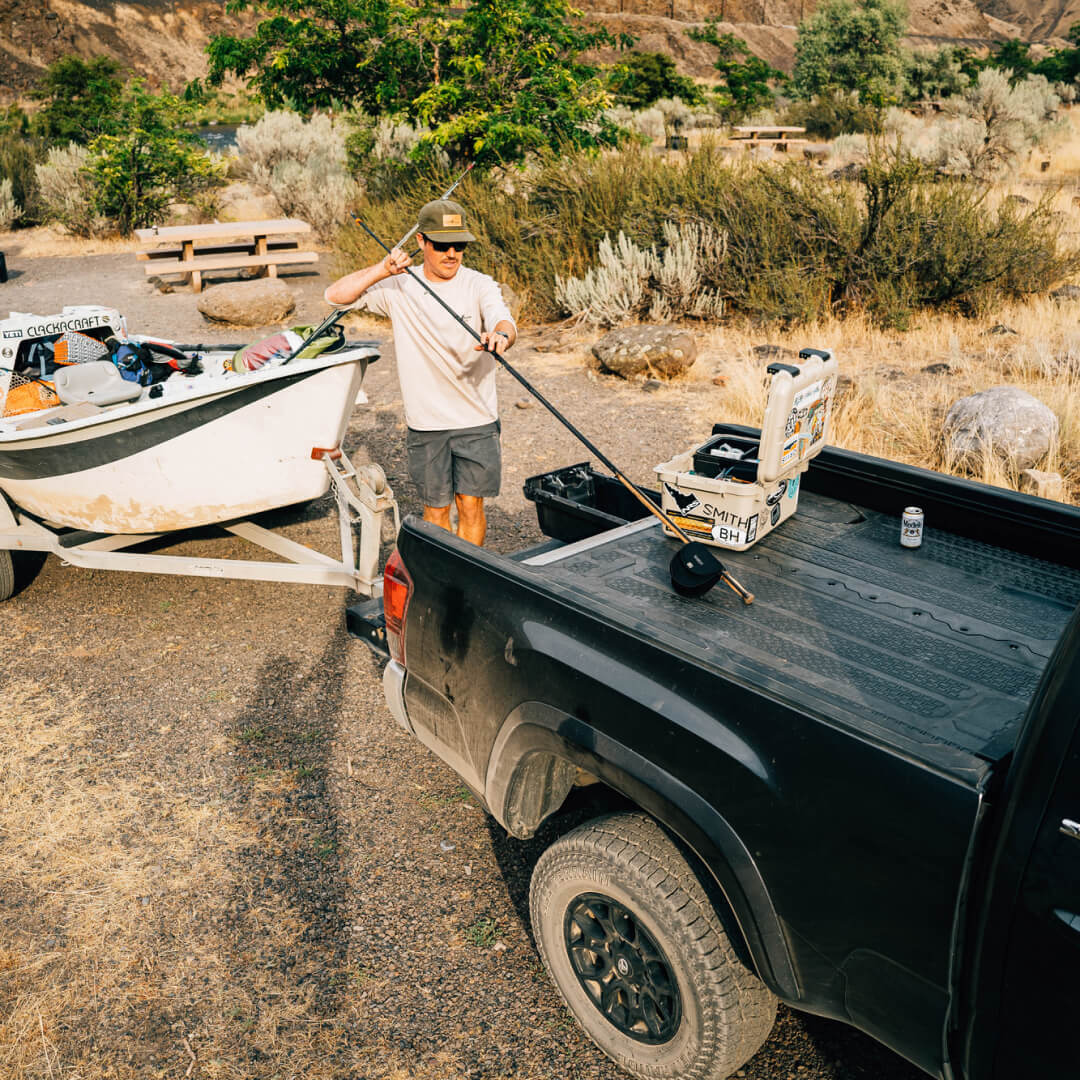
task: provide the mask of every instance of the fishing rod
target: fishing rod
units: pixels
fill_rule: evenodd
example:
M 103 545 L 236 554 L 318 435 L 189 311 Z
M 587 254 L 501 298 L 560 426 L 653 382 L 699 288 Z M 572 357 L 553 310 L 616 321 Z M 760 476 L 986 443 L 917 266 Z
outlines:
M 348 308 L 342 308 L 334 311 L 285 357 L 279 363 L 284 364 L 288 363 L 313 342 L 319 338 L 334 326 L 339 319 L 344 315 Z M 471 161 L 463 172 L 438 199 L 446 200 L 464 180 L 476 163 Z M 406 244 L 419 229 L 419 220 L 395 246 L 399 248 Z
M 443 308 L 465 330 L 516 380 L 600 460 L 649 511 L 667 525 L 684 542 L 669 566 L 673 588 L 683 596 L 701 596 L 722 579 L 746 604 L 753 603 L 754 596 L 732 576 L 706 545 L 694 540 L 648 497 L 597 447 L 580 431 L 515 368 L 493 349 L 484 344 L 481 335 L 444 301 L 410 265 L 406 270 Z M 353 220 L 390 255 L 391 251 L 381 240 L 357 215 L 353 214 Z

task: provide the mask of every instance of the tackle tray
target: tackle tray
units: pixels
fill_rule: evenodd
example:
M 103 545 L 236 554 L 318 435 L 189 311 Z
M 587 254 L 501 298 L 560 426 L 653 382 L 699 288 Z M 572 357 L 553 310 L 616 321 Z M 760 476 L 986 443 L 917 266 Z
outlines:
M 546 536 L 569 543 L 574 542 L 646 517 L 649 511 L 617 479 L 595 471 L 589 462 L 583 462 L 526 479 L 523 490 L 525 497 L 536 505 L 539 526 Z M 660 493 L 647 489 L 641 489 L 654 503 L 659 504 Z
M 756 479 L 759 460 L 759 440 L 719 435 L 712 438 L 693 452 L 693 472 L 709 478 L 717 478 L 722 472 L 739 480 L 752 481 Z

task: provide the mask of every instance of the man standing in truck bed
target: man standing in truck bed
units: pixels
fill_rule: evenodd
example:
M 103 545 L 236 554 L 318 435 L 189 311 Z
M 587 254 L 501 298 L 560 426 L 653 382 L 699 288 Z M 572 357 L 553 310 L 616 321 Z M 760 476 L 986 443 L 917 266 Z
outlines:
M 380 262 L 342 277 L 325 291 L 326 301 L 337 306 L 361 307 L 391 319 L 406 422 L 409 471 L 424 504 L 423 518 L 449 530 L 451 498 L 457 503 L 459 536 L 478 545 L 484 542 L 486 527 L 483 499 L 499 493 L 501 473 L 500 426 L 496 401 L 495 361 L 407 272 L 411 259 L 397 248 Z M 419 214 L 417 239 L 423 255 L 422 273 L 428 285 L 470 325 L 478 330 L 485 345 L 501 355 L 516 339 L 516 327 L 495 280 L 461 265 L 465 247 L 476 239 L 467 228 L 465 211 L 456 201 L 440 200 L 426 204 Z

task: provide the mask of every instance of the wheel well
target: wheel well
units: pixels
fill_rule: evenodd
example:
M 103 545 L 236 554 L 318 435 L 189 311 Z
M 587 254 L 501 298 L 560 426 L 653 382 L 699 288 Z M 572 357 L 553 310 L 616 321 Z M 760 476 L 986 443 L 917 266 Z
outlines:
M 668 834 L 690 866 L 727 933 L 741 961 L 751 970 L 760 975 L 728 897 L 704 861 L 687 841 L 651 811 L 607 783 L 568 760 L 552 753 L 535 752 L 526 756 L 518 765 L 509 785 L 504 812 L 504 825 L 512 835 L 520 839 L 530 839 L 545 820 L 565 813 L 578 824 L 590 817 L 621 810 L 635 810 L 648 815 Z

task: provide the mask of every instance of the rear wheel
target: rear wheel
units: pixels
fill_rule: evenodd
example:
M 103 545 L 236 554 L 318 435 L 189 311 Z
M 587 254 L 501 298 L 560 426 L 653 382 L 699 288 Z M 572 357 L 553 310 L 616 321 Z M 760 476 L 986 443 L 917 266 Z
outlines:
M 15 586 L 14 570 L 11 552 L 7 550 L 0 550 L 0 602 L 6 601 L 13 594 Z
M 775 997 L 741 961 L 693 870 L 663 830 L 645 814 L 621 813 L 594 820 L 562 837 L 541 856 L 533 875 L 530 893 L 531 920 L 541 956 L 563 999 L 586 1032 L 609 1057 L 632 1074 L 651 1080 L 722 1080 L 746 1062 L 767 1038 L 775 1018 Z

